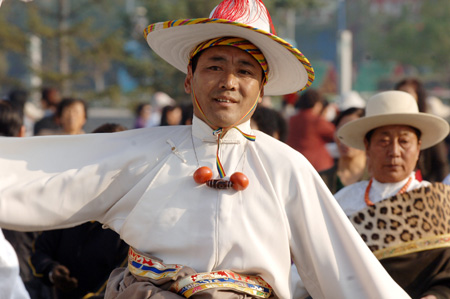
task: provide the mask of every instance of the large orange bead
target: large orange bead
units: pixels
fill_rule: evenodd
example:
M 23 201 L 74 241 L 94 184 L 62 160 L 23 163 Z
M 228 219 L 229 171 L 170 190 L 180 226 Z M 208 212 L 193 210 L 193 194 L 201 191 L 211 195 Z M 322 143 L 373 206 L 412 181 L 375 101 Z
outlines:
M 249 184 L 249 182 L 248 177 L 244 174 L 240 172 L 235 172 L 232 176 L 231 174 L 230 180 L 233 184 L 233 189 L 237 190 L 235 191 L 245 190 Z
M 198 168 L 195 172 L 193 176 L 196 183 L 200 184 L 204 184 L 205 183 L 209 180 L 211 179 L 213 174 L 211 169 L 209 167 L 205 166 Z

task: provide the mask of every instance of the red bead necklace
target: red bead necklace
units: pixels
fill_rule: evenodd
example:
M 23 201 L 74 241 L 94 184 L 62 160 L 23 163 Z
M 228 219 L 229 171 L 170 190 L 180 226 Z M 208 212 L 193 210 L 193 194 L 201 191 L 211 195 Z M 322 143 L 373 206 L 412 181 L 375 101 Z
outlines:
M 374 206 L 374 204 L 369 198 L 369 193 L 372 185 L 373 179 L 374 178 L 371 178 L 366 188 L 365 193 L 364 199 L 367 206 Z M 401 194 L 405 192 L 411 183 L 413 179 L 413 178 L 411 175 L 408 180 L 405 184 L 399 191 L 397 194 Z
M 211 179 L 213 174 L 212 170 L 208 166 L 199 167 L 195 172 L 193 176 L 196 183 L 201 184 L 206 183 L 207 186 L 216 189 L 225 189 L 232 188 L 236 190 L 236 191 L 240 191 L 246 189 L 249 184 L 248 177 L 244 174 L 240 172 L 235 172 L 232 176 L 231 174 L 230 180 L 218 179 Z
M 247 176 L 241 172 L 236 172 L 231 175 L 229 180 L 224 179 L 225 173 L 222 167 L 221 163 L 219 163 L 220 167 L 223 171 L 219 179 L 212 179 L 213 173 L 209 167 L 205 166 L 199 167 L 194 173 L 193 177 L 195 182 L 199 184 L 205 184 L 209 187 L 216 189 L 227 189 L 232 188 L 237 191 L 245 190 L 249 184 L 249 180 Z M 198 166 L 199 162 L 197 155 L 192 134 L 191 139 L 194 152 Z M 218 149 L 217 152 L 217 161 L 221 161 L 218 158 Z M 245 155 L 246 148 L 241 158 Z M 243 132 L 238 129 L 241 133 Z M 219 174 L 221 173 L 219 169 Z

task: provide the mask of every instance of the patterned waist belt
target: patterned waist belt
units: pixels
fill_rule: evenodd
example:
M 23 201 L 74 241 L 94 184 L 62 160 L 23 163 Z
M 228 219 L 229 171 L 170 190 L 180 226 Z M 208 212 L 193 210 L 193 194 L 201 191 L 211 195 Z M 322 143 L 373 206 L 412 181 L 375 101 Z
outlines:
M 154 280 L 158 280 L 164 278 L 170 278 L 175 277 L 178 273 L 183 267 L 182 265 L 172 264 L 165 264 L 162 262 L 144 255 L 136 251 L 130 246 L 128 257 L 128 268 L 132 274 L 142 277 L 149 278 Z
M 173 284 L 170 290 L 187 298 L 201 291 L 215 288 L 228 289 L 248 294 L 260 298 L 269 298 L 272 292 L 270 285 L 265 282 L 261 277 L 255 276 L 241 275 L 228 270 L 218 271 L 206 273 L 200 273 L 182 278 Z
M 269 298 L 273 292 L 271 286 L 258 276 L 242 275 L 228 270 L 200 273 L 178 278 L 176 277 L 180 270 L 188 267 L 177 264 L 165 264 L 161 261 L 144 255 L 136 251 L 130 247 L 128 258 L 128 268 L 131 273 L 138 276 L 157 280 L 165 278 L 174 278 L 175 282 L 172 285 L 169 290 L 182 296 L 188 298 L 199 292 L 216 288 L 220 289 L 233 291 L 248 294 L 260 298 Z

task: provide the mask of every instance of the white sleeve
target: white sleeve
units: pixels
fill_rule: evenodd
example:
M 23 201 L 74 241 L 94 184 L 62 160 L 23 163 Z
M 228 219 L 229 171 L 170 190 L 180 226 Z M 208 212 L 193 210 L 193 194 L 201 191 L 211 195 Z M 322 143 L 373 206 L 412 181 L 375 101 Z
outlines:
M 290 284 L 292 296 L 293 299 L 303 299 L 308 297 L 309 295 L 298 273 L 298 271 L 295 265 L 296 264 L 292 264 L 291 269 L 290 280 Z
M 291 198 L 286 206 L 286 212 L 290 223 L 291 233 L 291 252 L 302 281 L 312 298 L 409 298 L 409 296 L 396 284 L 365 244 L 324 183 L 308 162 L 304 161 L 297 161 L 299 166 L 295 174 L 297 181 L 291 180 L 289 191 Z
M 148 147 L 148 141 L 145 134 L 138 134 L 136 129 L 118 133 L 91 134 L 72 136 L 51 136 L 16 138 L 0 138 L 0 227 L 25 231 L 61 228 L 77 225 L 90 220 L 100 220 L 112 207 L 119 200 L 156 164 L 158 153 L 156 149 L 153 153 L 156 158 L 151 159 L 152 148 Z
M 0 228 L 0 298 L 9 299 L 26 299 L 30 298 L 30 297 L 19 275 L 19 265 L 16 253 L 11 245 L 4 237 L 3 233 Z

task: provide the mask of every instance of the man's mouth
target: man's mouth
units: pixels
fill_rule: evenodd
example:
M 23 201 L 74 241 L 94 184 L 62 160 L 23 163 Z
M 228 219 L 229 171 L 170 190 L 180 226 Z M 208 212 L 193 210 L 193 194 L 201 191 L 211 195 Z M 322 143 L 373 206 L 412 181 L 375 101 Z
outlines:
M 234 103 L 230 100 L 226 99 L 215 99 L 215 101 L 223 103 Z
M 401 166 L 397 164 L 388 164 L 390 165 L 386 165 L 391 168 L 396 168 Z
M 220 94 L 215 97 L 213 95 L 213 98 L 216 102 L 221 103 L 231 103 L 229 104 L 237 103 L 237 100 L 233 97 L 228 95 L 222 94 Z

